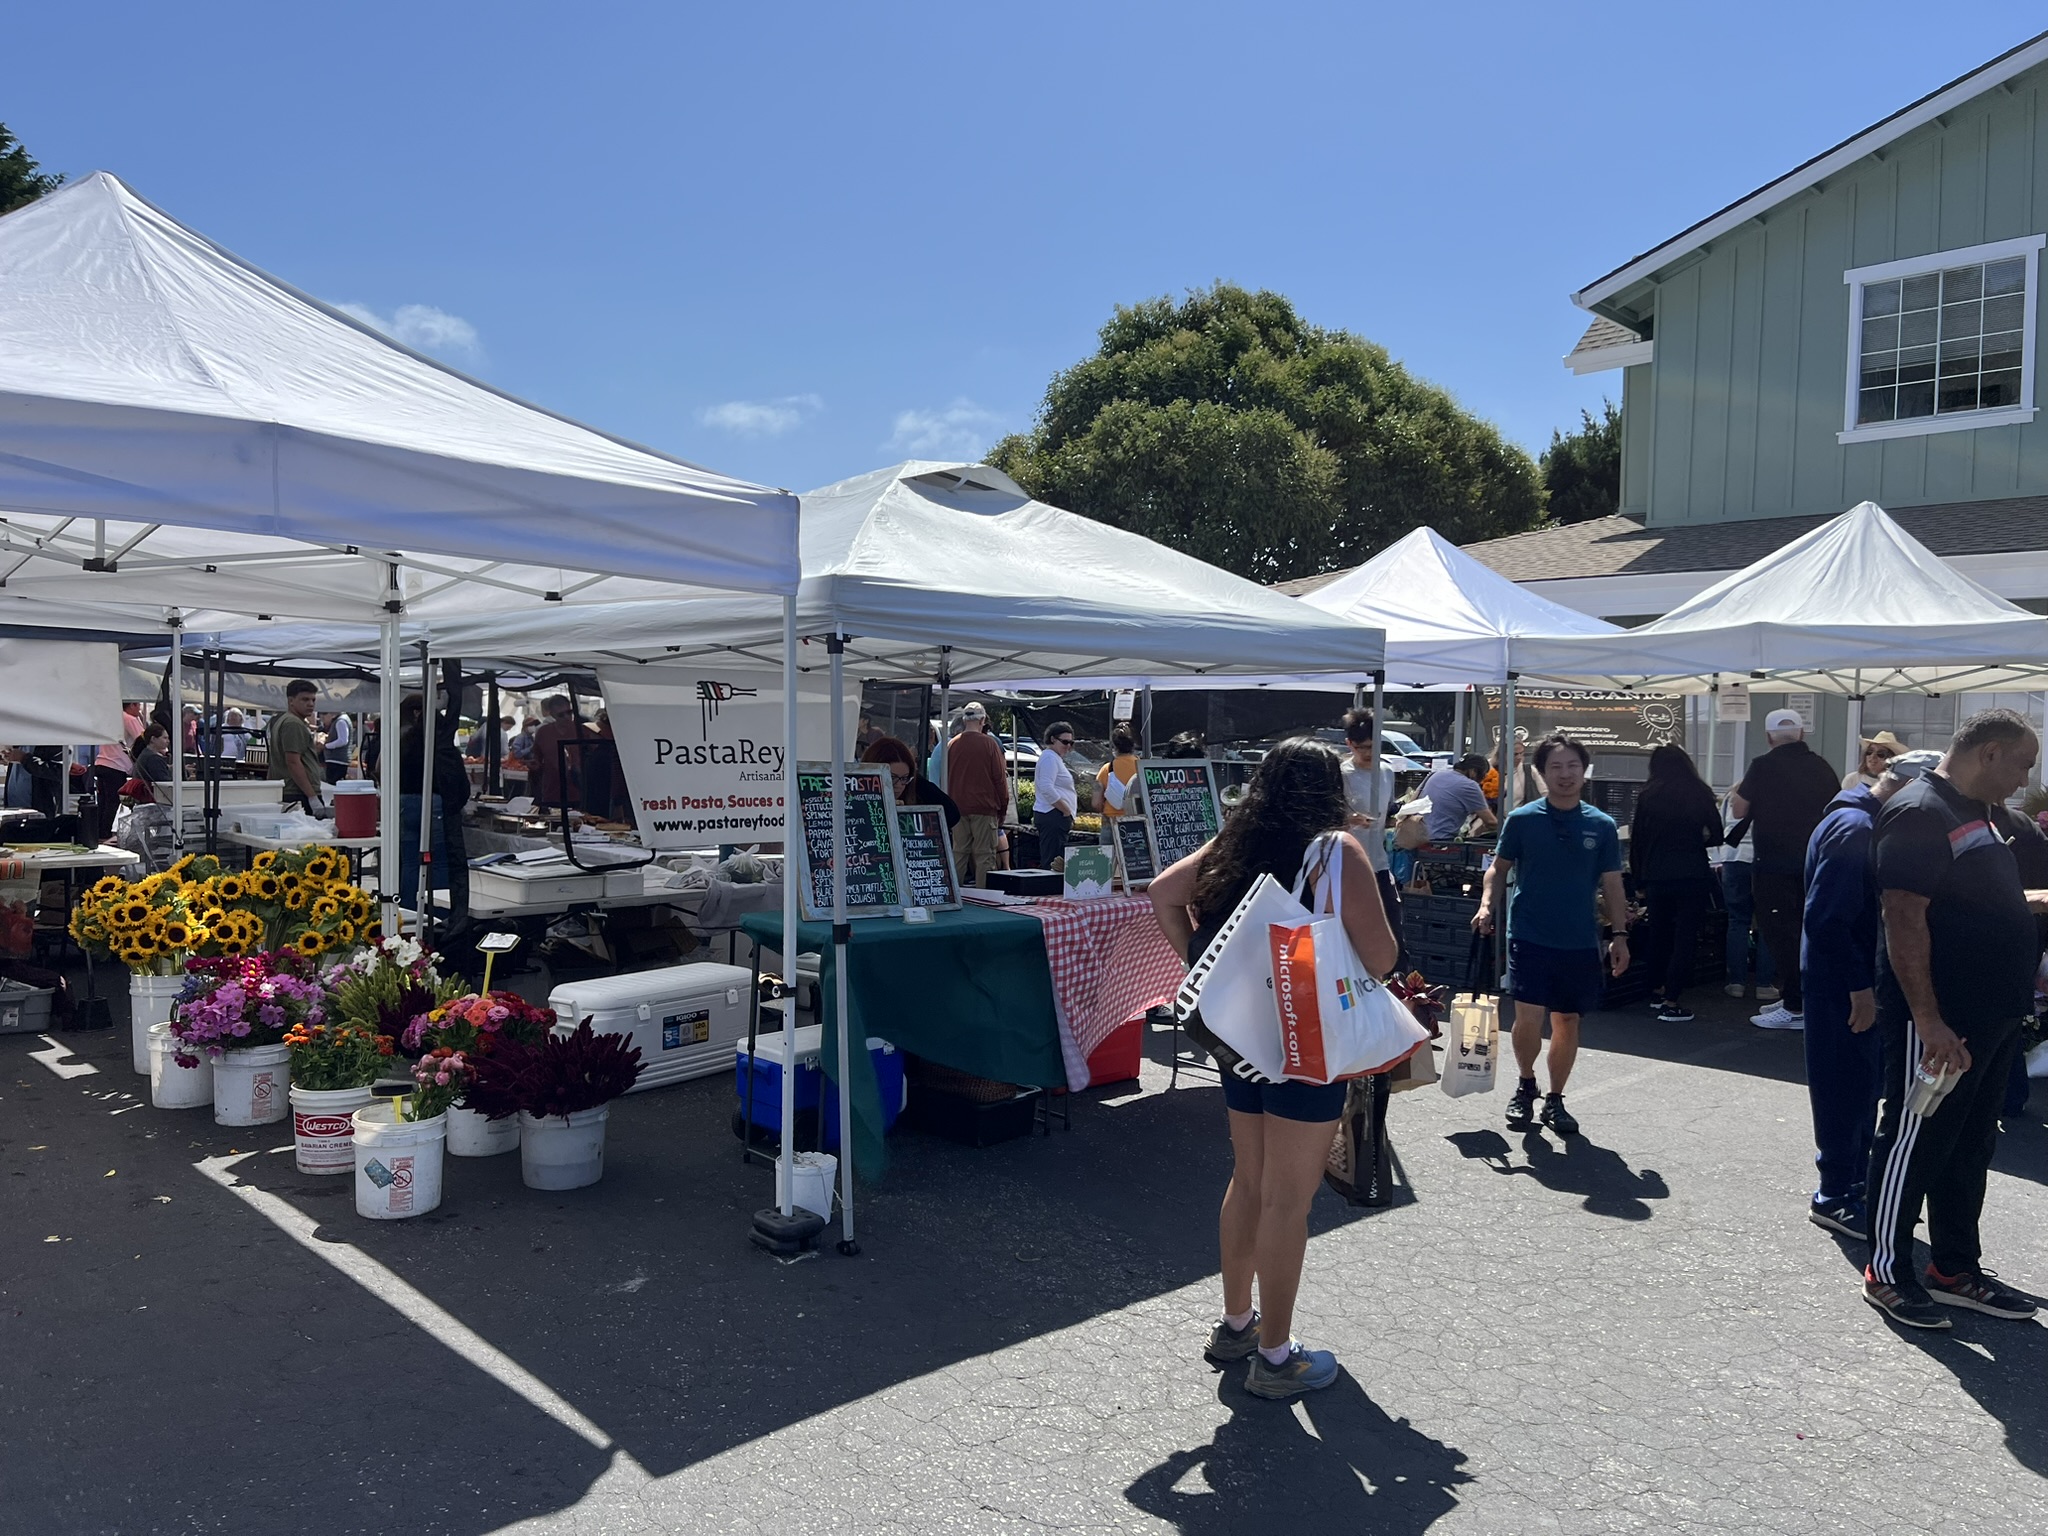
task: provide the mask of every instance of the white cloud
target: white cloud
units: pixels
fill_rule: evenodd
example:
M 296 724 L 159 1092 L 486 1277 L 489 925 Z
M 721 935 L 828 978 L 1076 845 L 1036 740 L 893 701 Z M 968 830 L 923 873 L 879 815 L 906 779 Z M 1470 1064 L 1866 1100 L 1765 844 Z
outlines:
M 963 397 L 940 409 L 927 410 L 911 409 L 897 413 L 891 437 L 883 450 L 919 458 L 978 459 L 1001 434 L 1001 417 Z
M 416 350 L 437 355 L 453 355 L 474 360 L 481 352 L 479 336 L 474 326 L 465 319 L 429 305 L 413 304 L 402 305 L 387 317 L 360 303 L 339 303 L 336 308 L 365 324 Z
M 705 426 L 744 436 L 775 436 L 794 429 L 808 417 L 822 410 L 824 403 L 819 395 L 807 393 L 763 401 L 732 400 L 703 409 L 699 414 L 700 422 Z

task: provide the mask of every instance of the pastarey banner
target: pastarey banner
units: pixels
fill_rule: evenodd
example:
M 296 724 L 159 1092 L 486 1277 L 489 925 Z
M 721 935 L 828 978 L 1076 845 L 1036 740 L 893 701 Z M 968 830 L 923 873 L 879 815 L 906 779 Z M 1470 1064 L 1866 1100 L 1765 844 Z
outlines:
M 674 666 L 597 669 L 643 844 L 660 849 L 702 848 L 720 844 L 781 843 L 785 831 L 783 681 L 780 670 L 709 665 L 698 669 Z M 809 762 L 830 759 L 830 687 L 821 679 L 815 689 L 800 682 L 798 758 Z M 858 725 L 859 694 L 851 690 L 845 702 L 845 741 L 851 754 Z

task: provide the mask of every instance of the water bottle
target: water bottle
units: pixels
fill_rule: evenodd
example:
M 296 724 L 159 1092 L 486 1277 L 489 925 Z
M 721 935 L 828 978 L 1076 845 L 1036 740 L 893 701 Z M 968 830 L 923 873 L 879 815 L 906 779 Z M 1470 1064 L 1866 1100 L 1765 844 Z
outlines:
M 1961 1074 L 1944 1067 L 1938 1072 L 1930 1072 L 1925 1062 L 1915 1068 L 1913 1085 L 1909 1091 L 1905 1106 L 1908 1113 L 1924 1118 L 1932 1115 L 1953 1089 Z

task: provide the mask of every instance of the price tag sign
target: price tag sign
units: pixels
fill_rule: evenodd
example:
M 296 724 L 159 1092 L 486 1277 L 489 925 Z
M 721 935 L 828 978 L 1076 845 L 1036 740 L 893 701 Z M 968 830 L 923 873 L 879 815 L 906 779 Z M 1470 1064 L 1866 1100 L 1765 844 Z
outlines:
M 847 764 L 842 770 L 846 784 L 845 833 L 846 908 L 849 916 L 899 915 L 906 904 L 906 885 L 889 773 L 879 764 Z M 832 769 L 824 763 L 799 763 L 797 781 L 803 833 L 797 849 L 801 866 L 799 892 L 804 917 L 813 920 L 830 919 L 833 910 Z

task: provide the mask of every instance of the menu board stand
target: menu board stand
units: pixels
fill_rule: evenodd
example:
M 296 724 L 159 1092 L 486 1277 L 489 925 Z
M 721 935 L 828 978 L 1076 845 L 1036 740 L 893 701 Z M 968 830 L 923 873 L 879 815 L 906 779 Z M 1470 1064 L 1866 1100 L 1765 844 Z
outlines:
M 943 807 L 935 805 L 896 806 L 895 812 L 909 904 L 931 910 L 958 910 L 962 904 L 958 891 L 956 866 Z
M 1119 876 L 1126 891 L 1135 891 L 1147 887 L 1157 872 L 1151 840 L 1149 818 L 1128 813 L 1113 821 Z
M 1157 870 L 1165 868 L 1199 849 L 1221 830 L 1221 810 L 1216 785 L 1215 765 L 1206 759 L 1143 760 L 1139 765 L 1139 782 L 1143 792 L 1143 808 L 1150 832 L 1150 845 Z
M 890 777 L 884 764 L 845 764 L 847 860 L 846 909 L 849 918 L 901 915 L 906 904 L 907 881 Z M 796 847 L 799 898 L 804 919 L 828 922 L 833 916 L 832 768 L 823 762 L 799 762 L 797 781 L 802 836 Z

